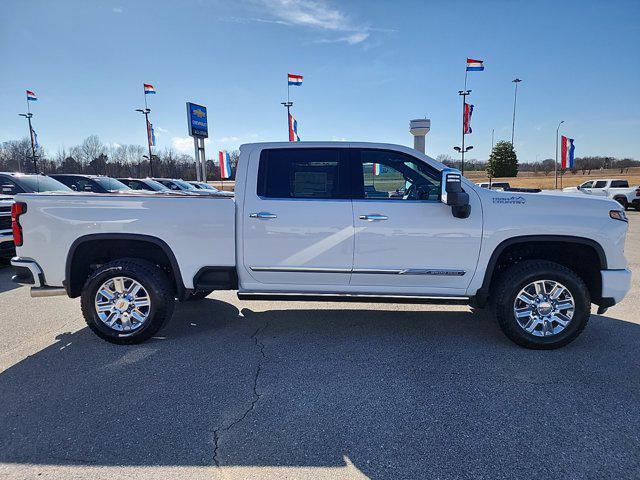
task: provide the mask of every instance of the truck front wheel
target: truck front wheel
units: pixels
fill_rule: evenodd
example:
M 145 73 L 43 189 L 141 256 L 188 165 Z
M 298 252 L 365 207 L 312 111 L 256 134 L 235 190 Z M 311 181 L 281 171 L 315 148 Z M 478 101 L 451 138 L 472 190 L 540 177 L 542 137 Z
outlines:
M 528 260 L 508 268 L 500 278 L 494 291 L 494 305 L 498 323 L 505 335 L 517 344 L 527 348 L 538 349 L 552 349 L 561 347 L 571 342 L 580 334 L 587 324 L 590 313 L 590 298 L 588 289 L 582 279 L 573 271 L 557 263 L 541 260 Z
M 174 296 L 171 283 L 164 272 L 150 262 L 132 259 L 123 259 L 110 262 L 95 270 L 86 281 L 81 296 L 81 305 L 84 318 L 89 328 L 101 338 L 109 342 L 119 344 L 133 344 L 143 342 L 158 332 L 173 313 L 174 303 Z

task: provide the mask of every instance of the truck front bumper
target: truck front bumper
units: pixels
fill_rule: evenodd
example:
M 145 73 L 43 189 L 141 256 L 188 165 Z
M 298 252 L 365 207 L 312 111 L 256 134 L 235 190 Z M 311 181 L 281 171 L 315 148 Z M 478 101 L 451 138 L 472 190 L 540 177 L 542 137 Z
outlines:
M 609 307 L 621 301 L 629 291 L 631 287 L 631 279 L 632 275 L 630 270 L 626 269 L 622 269 L 620 270 L 601 270 L 602 295 L 601 295 L 603 302 L 599 303 L 601 307 Z

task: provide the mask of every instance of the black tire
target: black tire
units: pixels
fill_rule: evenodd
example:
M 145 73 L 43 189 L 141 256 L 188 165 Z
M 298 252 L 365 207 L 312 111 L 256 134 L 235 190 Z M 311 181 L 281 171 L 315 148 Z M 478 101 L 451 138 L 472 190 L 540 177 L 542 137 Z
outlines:
M 162 270 L 153 264 L 144 260 L 126 259 L 120 259 L 108 263 L 95 270 L 86 281 L 81 294 L 81 306 L 83 315 L 87 324 L 92 331 L 101 338 L 111 343 L 118 344 L 135 344 L 143 342 L 156 334 L 173 314 L 175 299 L 172 285 L 167 276 Z M 97 292 L 104 282 L 111 278 L 121 276 L 128 277 L 140 283 L 148 293 L 150 300 L 149 314 L 143 324 L 138 328 L 130 332 L 119 331 L 108 326 L 99 317 L 95 307 L 95 300 Z
M 498 280 L 493 293 L 493 305 L 498 323 L 501 329 L 506 336 L 518 345 L 532 349 L 553 349 L 562 347 L 573 341 L 586 327 L 590 314 L 590 308 L 591 304 L 589 291 L 583 280 L 576 273 L 562 265 L 553 262 L 541 260 L 528 260 L 508 268 Z M 536 280 L 550 280 L 558 282 L 565 286 L 573 297 L 575 304 L 573 317 L 564 329 L 556 334 L 548 336 L 536 336 L 526 331 L 516 320 L 513 309 L 516 297 L 523 288 Z
M 205 298 L 213 292 L 214 290 L 210 289 L 212 290 L 199 290 L 192 293 L 186 298 L 186 301 L 197 301 L 201 300 Z
M 615 197 L 614 200 L 615 200 L 622 206 L 625 211 L 629 210 L 629 204 L 626 198 L 622 197 Z

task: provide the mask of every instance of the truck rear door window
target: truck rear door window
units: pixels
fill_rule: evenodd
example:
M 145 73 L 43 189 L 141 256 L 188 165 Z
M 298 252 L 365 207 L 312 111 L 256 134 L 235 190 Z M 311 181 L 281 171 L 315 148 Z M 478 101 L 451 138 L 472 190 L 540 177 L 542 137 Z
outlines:
M 596 181 L 593 187 L 594 188 L 605 188 L 607 182 L 605 181 Z
M 629 188 L 628 181 L 624 180 L 616 180 L 611 182 L 611 187 L 614 188 Z
M 343 149 L 306 149 L 287 148 L 263 150 L 261 154 L 259 167 L 257 193 L 260 197 L 273 198 L 329 199 L 348 198 L 348 164 Z

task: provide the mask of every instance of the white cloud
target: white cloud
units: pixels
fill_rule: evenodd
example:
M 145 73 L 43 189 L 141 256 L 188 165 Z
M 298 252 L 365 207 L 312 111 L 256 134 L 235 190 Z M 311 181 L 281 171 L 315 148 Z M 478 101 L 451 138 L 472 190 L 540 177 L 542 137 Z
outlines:
M 123 13 L 123 8 L 121 7 L 114 7 L 113 9 L 112 7 L 112 11 L 115 13 L 119 13 L 117 14 Z
M 154 130 L 157 134 L 161 134 L 159 136 L 166 133 L 170 133 L 169 130 L 163 128 L 159 126 L 155 126 L 154 129 Z
M 275 19 L 248 19 L 252 21 L 275 23 L 283 25 L 305 27 L 344 34 L 334 38 L 320 40 L 321 43 L 329 43 L 344 42 L 353 45 L 363 42 L 369 37 L 371 29 L 367 26 L 357 24 L 350 20 L 347 15 L 324 0 L 254 0 L 254 4 L 258 5 Z
M 178 151 L 182 153 L 194 153 L 194 142 L 192 137 L 188 136 L 186 137 L 172 137 L 171 142 L 173 148 Z M 211 144 L 208 138 L 205 141 L 205 145 Z
M 222 143 L 231 143 L 240 141 L 240 137 L 234 136 L 225 136 L 216 140 L 217 142 Z

